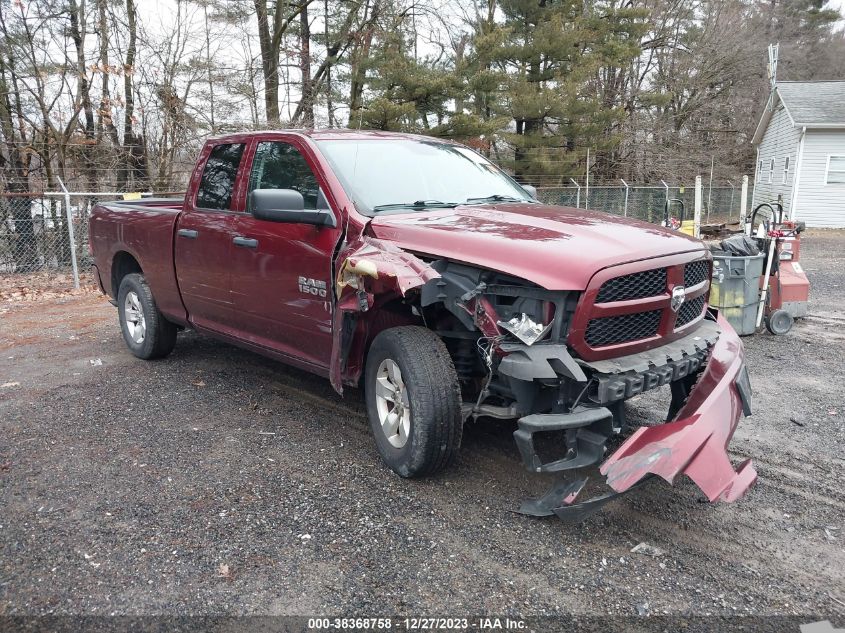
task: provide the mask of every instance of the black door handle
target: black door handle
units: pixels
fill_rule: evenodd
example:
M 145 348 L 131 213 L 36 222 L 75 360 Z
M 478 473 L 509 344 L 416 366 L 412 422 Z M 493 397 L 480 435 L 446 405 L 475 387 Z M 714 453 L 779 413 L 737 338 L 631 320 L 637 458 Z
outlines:
M 233 243 L 238 246 L 249 248 L 257 248 L 259 243 L 257 239 L 248 238 L 241 236 L 237 236 L 233 238 Z
M 198 236 L 198 231 L 189 229 L 179 229 L 177 232 L 178 236 L 190 239 L 196 239 Z

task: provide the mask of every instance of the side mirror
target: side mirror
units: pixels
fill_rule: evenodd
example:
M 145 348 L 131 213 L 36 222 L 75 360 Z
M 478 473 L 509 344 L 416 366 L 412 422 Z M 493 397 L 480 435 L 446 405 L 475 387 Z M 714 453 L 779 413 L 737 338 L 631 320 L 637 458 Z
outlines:
M 537 191 L 536 187 L 526 184 L 522 184 L 521 187 L 529 194 L 532 199 L 537 200 Z
M 290 189 L 255 189 L 249 195 L 249 207 L 253 216 L 257 219 L 276 222 L 295 223 L 335 227 L 336 221 L 333 213 L 327 209 L 305 209 L 304 198 L 300 192 Z

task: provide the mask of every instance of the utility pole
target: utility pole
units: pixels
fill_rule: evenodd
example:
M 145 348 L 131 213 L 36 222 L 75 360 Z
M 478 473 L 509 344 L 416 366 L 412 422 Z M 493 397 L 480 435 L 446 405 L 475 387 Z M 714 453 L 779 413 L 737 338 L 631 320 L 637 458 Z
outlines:
M 774 107 L 774 92 L 777 81 L 777 70 L 779 51 L 779 43 L 774 44 L 769 44 L 768 49 L 768 54 L 769 60 L 767 68 L 767 72 L 770 83 L 770 93 L 767 106 L 770 111 L 773 111 Z

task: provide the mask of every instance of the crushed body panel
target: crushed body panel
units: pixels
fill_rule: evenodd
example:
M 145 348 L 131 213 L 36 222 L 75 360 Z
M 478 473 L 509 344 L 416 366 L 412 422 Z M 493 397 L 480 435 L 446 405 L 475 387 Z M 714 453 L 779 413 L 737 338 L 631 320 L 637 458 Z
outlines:
M 705 254 L 701 242 L 683 234 L 648 223 L 610 214 L 595 212 L 586 215 L 582 210 L 541 204 L 497 203 L 486 205 L 464 205 L 451 209 L 430 209 L 418 212 L 378 215 L 370 222 L 370 230 L 376 237 L 397 243 L 412 251 L 460 261 L 465 264 L 502 272 L 530 281 L 549 290 L 583 290 L 596 272 L 606 268 L 678 253 Z M 589 257 L 573 257 L 572 253 L 589 253 Z
M 357 382 L 365 350 L 363 344 L 369 331 L 367 320 L 360 317 L 371 309 L 377 301 L 404 297 L 408 291 L 420 287 L 428 281 L 439 277 L 439 273 L 423 261 L 393 244 L 361 234 L 340 253 L 337 259 L 339 263 L 335 288 L 337 301 L 333 319 L 333 332 L 330 371 L 330 381 L 335 390 L 342 394 L 343 384 Z
M 735 470 L 727 454 L 727 448 L 742 414 L 750 414 L 750 392 L 741 341 L 724 318 L 719 317 L 720 335 L 710 354 L 710 358 L 698 382 L 673 421 L 655 426 L 640 428 L 614 453 L 603 464 L 600 469 L 610 487 L 619 492 L 627 490 L 648 474 L 659 475 L 671 484 L 681 474 L 691 478 L 711 501 L 734 501 L 743 495 L 756 481 L 757 474 L 749 459 Z

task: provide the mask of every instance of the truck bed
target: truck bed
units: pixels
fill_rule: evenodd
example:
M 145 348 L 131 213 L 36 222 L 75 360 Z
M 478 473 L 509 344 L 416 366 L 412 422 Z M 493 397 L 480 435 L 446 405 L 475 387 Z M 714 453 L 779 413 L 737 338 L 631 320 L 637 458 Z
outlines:
M 139 200 L 123 200 L 103 202 L 99 205 L 115 211 L 119 211 L 131 209 L 155 209 L 170 210 L 178 212 L 182 210 L 184 202 L 184 197 L 163 197 L 161 198 L 143 198 Z
M 169 318 L 178 323 L 185 323 L 187 316 L 178 290 L 173 257 L 173 243 L 176 224 L 183 207 L 183 198 L 147 198 L 149 199 L 116 201 L 97 204 L 92 211 L 90 222 L 91 249 L 95 257 L 94 264 L 103 287 L 108 294 L 116 298 L 117 288 L 112 288 L 113 270 L 114 266 L 132 266 L 132 260 L 144 263 L 144 273 L 162 312 Z

